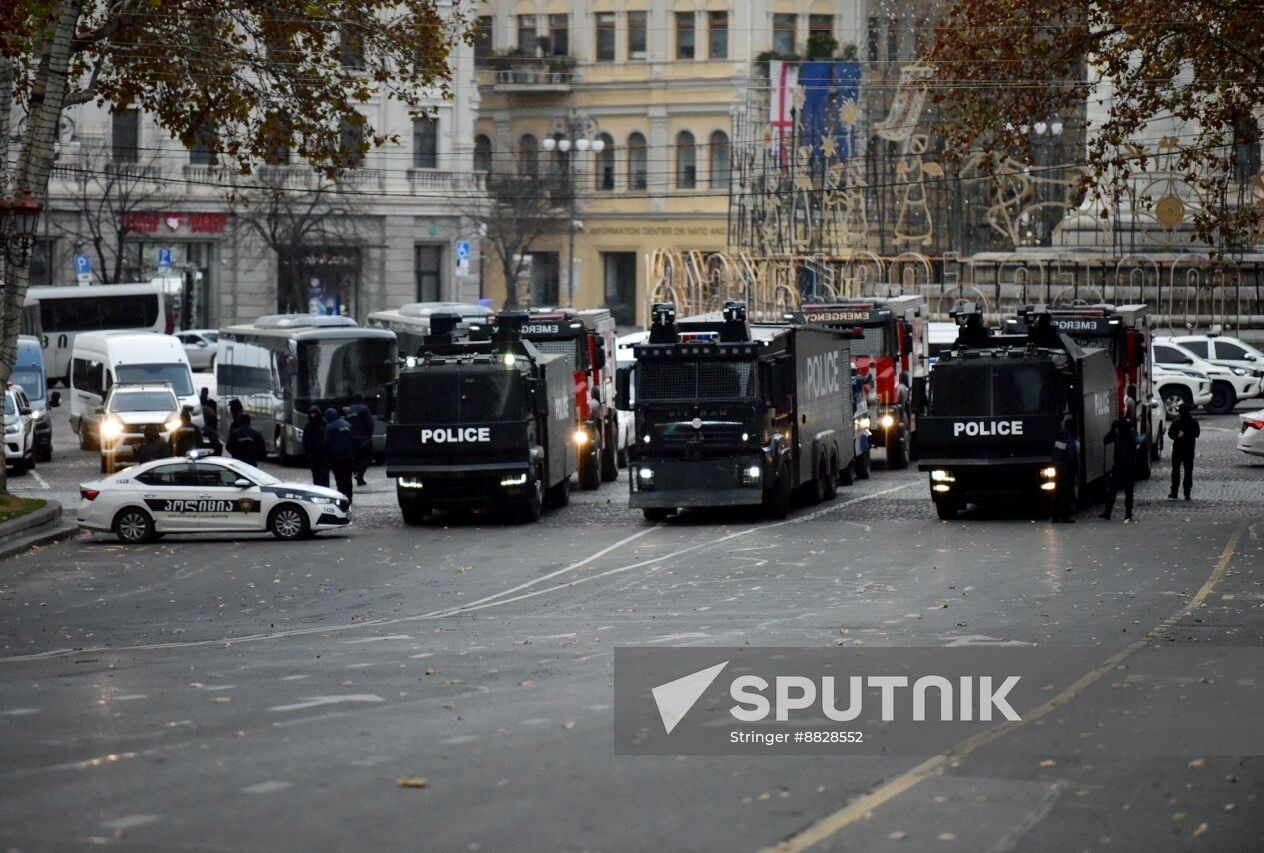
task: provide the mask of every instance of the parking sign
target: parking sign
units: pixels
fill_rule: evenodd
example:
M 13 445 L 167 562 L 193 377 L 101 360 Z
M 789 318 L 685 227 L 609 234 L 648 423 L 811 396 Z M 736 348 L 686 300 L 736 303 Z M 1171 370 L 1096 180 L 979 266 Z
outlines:
M 461 240 L 456 243 L 456 257 L 458 261 L 468 261 L 470 257 L 471 249 L 470 241 Z
M 170 248 L 159 248 L 157 251 L 157 265 L 160 270 L 170 269 L 172 266 L 172 253 Z

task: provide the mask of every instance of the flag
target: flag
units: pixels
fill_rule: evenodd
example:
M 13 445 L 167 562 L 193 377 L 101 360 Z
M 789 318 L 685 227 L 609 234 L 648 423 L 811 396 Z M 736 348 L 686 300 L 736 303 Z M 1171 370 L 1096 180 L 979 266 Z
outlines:
M 783 166 L 789 165 L 789 147 L 792 143 L 793 133 L 793 120 L 794 94 L 798 86 L 799 69 L 796 64 L 779 60 L 771 60 L 769 63 L 771 143 L 778 163 Z

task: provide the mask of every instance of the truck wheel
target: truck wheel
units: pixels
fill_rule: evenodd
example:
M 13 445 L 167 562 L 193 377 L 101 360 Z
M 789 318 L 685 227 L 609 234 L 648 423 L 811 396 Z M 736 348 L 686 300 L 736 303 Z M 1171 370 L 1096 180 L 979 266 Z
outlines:
M 772 487 L 764 492 L 763 505 L 766 514 L 770 517 L 776 519 L 783 519 L 788 516 L 790 509 L 791 491 L 789 469 L 784 463 L 779 469 L 779 473 Z
M 568 506 L 570 499 L 570 480 L 568 476 L 554 486 L 548 489 L 547 499 L 550 506 L 558 508 Z
M 902 428 L 888 438 L 886 449 L 886 467 L 890 470 L 902 470 L 908 467 L 909 461 L 909 434 L 907 429 Z
M 838 470 L 836 481 L 838 485 L 849 486 L 854 484 L 856 477 L 856 466 L 857 460 L 853 459 L 845 466 Z
M 1232 386 L 1224 382 L 1212 382 L 1212 398 L 1205 407 L 1208 412 L 1215 414 L 1226 414 L 1232 412 L 1237 402 L 1237 396 Z
M 830 472 L 827 460 L 823 458 L 819 461 L 815 478 L 806 485 L 804 491 L 808 500 L 813 504 L 823 503 L 826 499 L 828 481 L 830 480 Z
M 1160 397 L 1163 403 L 1164 410 L 1169 419 L 1175 420 L 1179 416 L 1181 406 L 1184 405 L 1192 407 L 1193 399 L 1189 390 L 1181 386 L 1171 385 L 1160 388 Z
M 654 507 L 647 507 L 643 509 L 643 516 L 647 522 L 656 523 L 665 522 L 672 511 L 666 508 Z
M 844 469 L 838 469 L 836 457 L 832 462 L 825 478 L 825 500 L 831 501 L 836 498 L 839 484 L 850 485 L 854 480 L 854 474 L 849 463 Z
M 938 517 L 942 520 L 953 520 L 957 518 L 960 508 L 956 502 L 944 500 L 935 502 L 936 509 Z
M 542 478 L 537 473 L 528 485 L 529 489 L 528 495 L 522 499 L 519 511 L 519 519 L 524 522 L 532 523 L 538 521 L 542 515 L 544 499 L 544 490 Z
M 411 526 L 422 524 L 429 513 L 429 508 L 421 499 L 400 496 L 399 503 L 404 523 Z
M 578 471 L 578 480 L 580 488 L 587 491 L 596 490 L 601 486 L 601 477 L 599 455 L 584 449 L 579 458 Z
M 616 451 L 617 437 L 617 432 L 611 421 L 607 419 L 603 432 L 603 444 L 600 452 L 601 470 L 601 478 L 603 482 L 615 481 L 618 476 L 619 468 Z
M 1159 439 L 1158 441 L 1149 441 L 1150 460 L 1153 462 L 1159 461 L 1161 454 L 1161 447 L 1162 439 L 1165 434 L 1166 427 L 1164 422 L 1160 421 L 1158 429 L 1156 433 Z
M 856 478 L 862 480 L 866 480 L 870 478 L 871 470 L 871 448 L 866 448 L 865 452 L 861 455 L 855 457 L 854 462 L 854 469 Z

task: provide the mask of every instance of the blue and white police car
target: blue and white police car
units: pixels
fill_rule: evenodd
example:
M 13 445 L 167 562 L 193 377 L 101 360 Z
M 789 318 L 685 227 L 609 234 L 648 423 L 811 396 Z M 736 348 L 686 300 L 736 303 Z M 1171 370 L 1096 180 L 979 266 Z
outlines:
M 207 454 L 199 450 L 182 457 L 160 459 L 128 468 L 112 476 L 81 485 L 77 521 L 80 527 L 90 531 L 114 533 L 120 541 L 130 544 L 150 541 L 169 533 L 232 532 L 270 532 L 283 541 L 304 538 L 318 531 L 346 528 L 350 523 L 350 501 L 338 491 L 313 485 L 284 482 L 259 469 L 236 460 Z

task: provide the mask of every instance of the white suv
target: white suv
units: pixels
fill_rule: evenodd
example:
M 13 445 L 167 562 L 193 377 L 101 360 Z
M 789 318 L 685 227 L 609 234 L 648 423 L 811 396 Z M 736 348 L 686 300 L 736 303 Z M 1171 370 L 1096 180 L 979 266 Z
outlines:
M 1175 336 L 1172 340 L 1199 357 L 1223 366 L 1242 368 L 1258 378 L 1264 379 L 1264 353 L 1255 347 L 1236 338 L 1214 334 L 1205 335 Z
M 1261 386 L 1260 379 L 1244 368 L 1219 365 L 1203 359 L 1171 338 L 1155 338 L 1152 347 L 1153 363 L 1169 368 L 1187 368 L 1207 374 L 1212 383 L 1212 398 L 1205 408 L 1209 413 L 1222 414 L 1231 412 L 1239 400 L 1252 398 L 1259 395 Z
M 100 439 L 101 473 L 114 473 L 120 460 L 136 460 L 141 446 L 145 440 L 144 432 L 147 426 L 155 426 L 164 440 L 168 439 L 171 432 L 179 427 L 179 403 L 170 383 L 135 383 L 131 384 L 117 384 L 112 387 L 103 406 L 93 413 L 100 419 L 98 431 Z
M 4 407 L 4 453 L 6 465 L 12 467 L 15 475 L 21 475 L 35 467 L 35 444 L 34 433 L 35 423 L 29 401 L 20 386 L 10 385 L 5 394 Z
M 1174 421 L 1179 414 L 1182 405 L 1187 404 L 1192 408 L 1205 406 L 1212 400 L 1212 384 L 1210 378 L 1204 373 L 1188 367 L 1168 366 L 1155 362 L 1152 367 L 1152 383 L 1161 402 L 1168 422 Z

